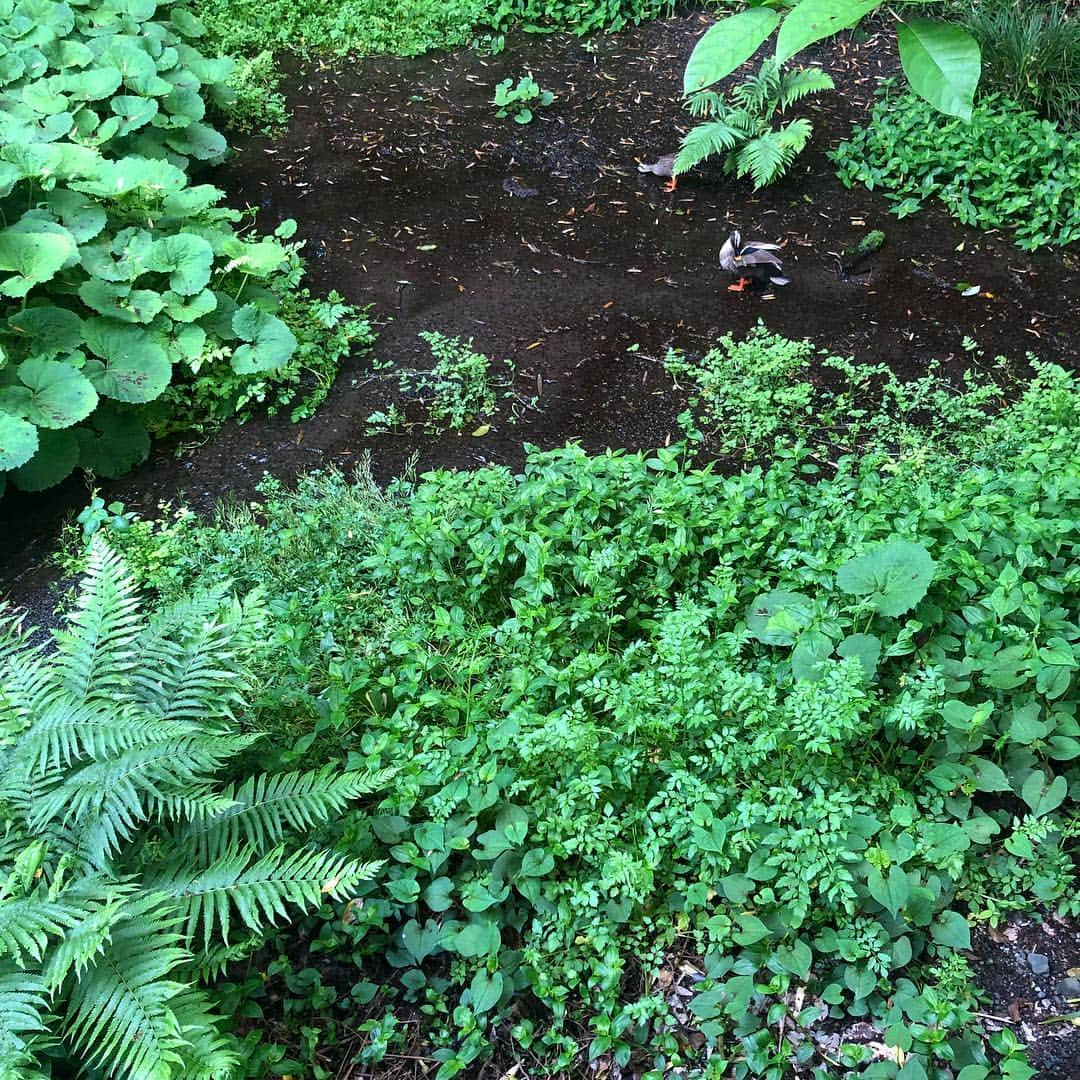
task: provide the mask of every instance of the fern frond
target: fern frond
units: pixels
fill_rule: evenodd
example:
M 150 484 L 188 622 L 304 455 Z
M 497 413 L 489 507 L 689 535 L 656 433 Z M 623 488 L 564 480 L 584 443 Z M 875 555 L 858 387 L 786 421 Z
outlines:
M 154 619 L 139 640 L 138 647 L 142 662 L 132 681 L 141 702 L 149 713 L 165 720 L 198 717 L 205 723 L 213 718 L 227 719 L 232 717 L 232 706 L 243 704 L 243 681 L 237 674 L 245 668 L 242 655 L 251 648 L 251 627 L 258 621 L 259 604 L 232 602 L 227 612 L 222 612 L 226 601 L 222 589 L 207 595 L 175 604 Z
M 715 120 L 695 126 L 684 137 L 674 162 L 673 171 L 675 175 L 681 175 L 703 161 L 714 155 L 726 153 L 735 147 L 741 139 L 740 133 L 723 120 Z
M 694 93 L 687 99 L 686 106 L 692 116 L 698 118 L 711 116 L 722 113 L 727 106 L 725 96 L 723 92 L 712 90 L 702 90 Z
M 769 131 L 751 140 L 739 149 L 736 155 L 736 173 L 740 178 L 748 174 L 752 177 L 755 190 L 767 185 L 782 176 L 795 155 L 778 137 L 777 132 Z
M 136 662 L 134 644 L 142 625 L 135 582 L 120 558 L 99 535 L 93 538 L 88 555 L 84 587 L 80 590 L 76 608 L 69 617 L 67 629 L 56 633 L 57 650 L 53 663 L 59 682 L 77 703 L 90 699 L 113 700 L 127 696 L 128 674 Z
M 179 1023 L 184 1038 L 188 1044 L 184 1052 L 184 1080 L 230 1080 L 240 1068 L 241 1061 L 235 1041 L 223 1035 L 219 1029 L 219 1018 L 213 1013 L 207 995 L 197 987 L 191 986 L 172 1000 L 170 1006 Z
M 191 966 L 199 982 L 210 983 L 222 977 L 229 965 L 247 959 L 259 948 L 263 940 L 261 934 L 252 934 L 230 945 L 221 945 L 215 946 L 201 953 L 197 953 Z
M 391 773 L 352 772 L 338 773 L 333 765 L 317 771 L 266 774 L 250 777 L 239 786 L 228 785 L 221 794 L 232 804 L 202 821 L 193 821 L 175 837 L 178 847 L 194 847 L 203 864 L 213 862 L 226 851 L 245 843 L 260 851 L 279 844 L 287 831 L 307 833 L 343 809 L 352 801 L 385 785 Z
M 168 977 L 190 957 L 179 945 L 175 917 L 159 896 L 147 896 L 128 906 L 125 919 L 117 924 L 106 947 L 80 979 L 72 980 L 64 1033 L 85 1067 L 107 1066 L 110 1074 L 137 1080 L 168 1077 L 184 1063 L 181 1053 L 188 1043 L 170 1003 L 184 990 L 184 985 Z
M 250 851 L 229 851 L 205 869 L 193 871 L 186 865 L 173 864 L 147 880 L 148 886 L 172 897 L 185 919 L 185 939 L 193 943 L 201 936 L 201 947 L 208 951 L 213 935 L 218 934 L 227 944 L 231 927 L 233 906 L 246 930 L 257 932 L 287 915 L 285 904 L 293 904 L 305 911 L 315 908 L 327 898 L 338 898 L 347 894 L 361 881 L 370 880 L 381 864 L 361 862 L 326 851 L 303 849 L 290 854 L 280 846 L 252 863 Z
M 759 70 L 742 83 L 733 88 L 731 92 L 732 100 L 748 112 L 766 119 L 776 108 L 780 85 L 779 69 L 774 58 L 770 57 L 763 62 Z
M 109 941 L 114 926 L 126 916 L 125 905 L 138 888 L 133 882 L 117 882 L 87 877 L 75 888 L 67 891 L 64 896 L 65 901 L 76 906 L 80 916 L 49 954 L 42 974 L 52 993 L 58 991 L 71 971 L 80 976 L 104 950 Z
M 48 667 L 42 662 L 43 646 L 32 646 L 23 630 L 21 617 L 4 615 L 0 619 L 0 669 L 4 674 L 0 686 L 0 746 L 30 724 L 33 718 L 57 692 Z
M 805 118 L 798 118 L 782 126 L 776 133 L 778 138 L 785 149 L 790 155 L 788 163 L 803 150 L 811 138 L 813 130 L 811 122 Z
M 4 966 L 0 970 L 0 1080 L 40 1080 L 45 1075 L 38 1067 L 35 1052 L 38 1048 L 46 1049 L 49 1039 L 41 1037 L 47 1032 L 48 1012 L 47 990 L 41 977 L 33 973 Z
M 50 939 L 62 937 L 66 931 L 80 923 L 81 914 L 78 908 L 71 904 L 39 896 L 0 898 L 0 956 L 10 955 L 16 964 L 21 966 L 27 956 L 38 962 L 42 959 Z
M 784 73 L 779 85 L 779 104 L 781 110 L 785 110 L 796 102 L 809 95 L 834 89 L 835 85 L 831 77 L 819 68 L 807 68 L 788 71 Z

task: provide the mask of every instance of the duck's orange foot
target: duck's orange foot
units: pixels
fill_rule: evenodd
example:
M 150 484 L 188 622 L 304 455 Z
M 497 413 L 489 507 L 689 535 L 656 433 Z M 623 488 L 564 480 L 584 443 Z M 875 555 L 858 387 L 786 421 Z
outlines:
M 740 278 L 736 283 L 728 286 L 728 291 L 739 293 L 744 292 L 747 286 L 751 283 L 750 279 Z
M 667 192 L 674 192 L 676 189 L 678 181 L 677 177 L 673 176 L 664 186 L 664 190 Z

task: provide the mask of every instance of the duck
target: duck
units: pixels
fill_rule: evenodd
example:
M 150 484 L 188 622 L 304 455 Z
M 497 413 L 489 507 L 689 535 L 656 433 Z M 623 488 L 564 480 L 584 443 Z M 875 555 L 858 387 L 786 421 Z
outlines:
M 782 260 L 773 252 L 780 251 L 780 245 L 758 241 L 750 241 L 744 244 L 739 231 L 735 230 L 730 233 L 720 252 L 719 261 L 722 268 L 738 276 L 737 282 L 729 286 L 729 291 L 742 292 L 749 286 L 788 285 L 790 280 L 774 272 L 783 270 Z
M 649 163 L 638 161 L 638 171 L 642 173 L 650 173 L 659 177 L 668 177 L 668 182 L 665 186 L 665 190 L 670 192 L 676 189 L 678 179 L 674 172 L 676 153 L 661 155 L 655 162 Z

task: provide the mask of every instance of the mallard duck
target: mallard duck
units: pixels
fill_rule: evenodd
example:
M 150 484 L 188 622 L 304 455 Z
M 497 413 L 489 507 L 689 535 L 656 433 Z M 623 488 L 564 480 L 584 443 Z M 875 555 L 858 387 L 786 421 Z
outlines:
M 774 273 L 783 269 L 782 260 L 773 252 L 780 251 L 780 245 L 756 241 L 742 243 L 741 234 L 737 230 L 731 232 L 720 251 L 719 261 L 722 268 L 738 276 L 738 281 L 728 287 L 729 291 L 742 292 L 748 285 L 765 286 L 769 284 L 780 286 L 788 284 L 790 280 Z
M 668 182 L 665 186 L 665 191 L 675 191 L 678 180 L 674 173 L 675 154 L 667 154 L 660 157 L 653 163 L 638 162 L 638 171 L 642 173 L 649 173 L 661 177 L 668 177 Z

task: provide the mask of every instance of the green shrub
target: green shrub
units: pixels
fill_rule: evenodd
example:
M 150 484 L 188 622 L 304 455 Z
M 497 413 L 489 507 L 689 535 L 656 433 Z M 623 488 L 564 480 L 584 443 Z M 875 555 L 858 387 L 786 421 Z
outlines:
M 401 1021 L 420 1016 L 444 1078 L 483 1058 L 494 1029 L 513 1038 L 503 1050 L 538 1074 L 583 1074 L 587 1058 L 706 1076 L 737 1075 L 866 1064 L 856 1045 L 823 1055 L 806 1031 L 853 1016 L 873 1022 L 883 1043 L 904 1049 L 912 1076 L 971 1064 L 971 1076 L 1029 1076 L 1010 1031 L 987 1038 L 964 957 L 971 925 L 1039 904 L 1077 913 L 1075 866 L 1080 579 L 1070 554 L 1080 539 L 1080 393 L 1071 374 L 1046 367 L 1027 395 L 990 421 L 972 456 L 898 461 L 843 459 L 827 480 L 799 448 L 776 449 L 772 464 L 730 477 L 690 467 L 680 449 L 590 457 L 577 448 L 531 453 L 522 476 L 501 468 L 431 475 L 383 495 L 330 474 L 211 527 L 184 516 L 159 528 L 138 523 L 117 536 L 152 582 L 169 590 L 226 577 L 265 582 L 276 625 L 260 719 L 278 731 L 286 758 L 346 750 L 350 768 L 398 769 L 376 816 L 344 815 L 340 849 L 366 860 L 390 848 L 386 874 L 342 920 L 309 920 L 304 956 L 284 937 L 272 987 L 255 977 L 228 990 L 251 1013 L 284 993 L 300 1027 L 318 1027 L 321 1066 L 347 1049 L 372 1064 L 401 1044 Z M 662 979 L 677 978 L 684 962 L 702 974 L 685 1013 Z M 347 975 L 313 1004 L 340 965 L 363 965 L 363 978 Z M 368 1041 L 352 1041 L 358 1014 Z
M 298 843 L 373 784 L 372 775 L 333 769 L 224 778 L 230 763 L 258 738 L 237 730 L 237 716 L 251 687 L 250 660 L 266 615 L 256 602 L 230 604 L 220 588 L 143 618 L 131 579 L 100 537 L 91 542 L 86 580 L 53 652 L 32 647 L 9 616 L 0 625 L 0 820 L 0 1072 L 11 1078 L 68 1075 L 71 1070 L 135 1079 L 233 1075 L 241 1059 L 200 983 L 257 946 L 263 932 L 286 917 L 286 904 L 308 912 L 352 891 L 378 867 Z
M 259 133 L 271 137 L 280 135 L 288 125 L 288 114 L 284 97 L 279 89 L 282 77 L 270 50 L 262 50 L 254 55 L 237 59 L 235 68 L 227 81 L 228 88 L 232 93 L 232 99 L 223 106 L 224 115 L 230 128 L 245 133 Z
M 979 41 L 982 56 L 983 86 L 995 90 L 1067 128 L 1080 127 L 1080 16 L 1064 4 L 1039 0 L 980 0 L 957 9 L 957 20 Z
M 107 478 L 124 471 L 147 455 L 147 425 L 161 423 L 161 397 L 185 370 L 230 388 L 267 381 L 276 369 L 288 373 L 298 343 L 292 329 L 277 315 L 283 296 L 296 287 L 303 273 L 295 246 L 285 243 L 295 225 L 285 222 L 274 237 L 242 236 L 237 227 L 245 216 L 222 205 L 223 193 L 208 184 L 190 184 L 189 164 L 219 161 L 226 149 L 225 139 L 205 120 L 208 105 L 227 101 L 231 60 L 207 58 L 190 43 L 202 33 L 202 24 L 183 7 L 163 7 L 134 0 L 79 6 L 25 1 L 0 10 L 1 92 L 0 213 L 0 492 L 8 476 L 29 491 L 51 486 L 79 466 Z
M 1063 247 L 1080 237 L 1080 141 L 998 94 L 981 99 L 970 123 L 944 118 L 919 99 L 885 86 L 868 125 L 859 129 L 831 154 L 841 180 L 849 187 L 858 181 L 898 203 L 895 211 L 900 217 L 917 211 L 923 201 L 936 197 L 962 223 L 984 229 L 1005 228 L 1013 230 L 1017 245 L 1029 251 L 1047 245 Z

